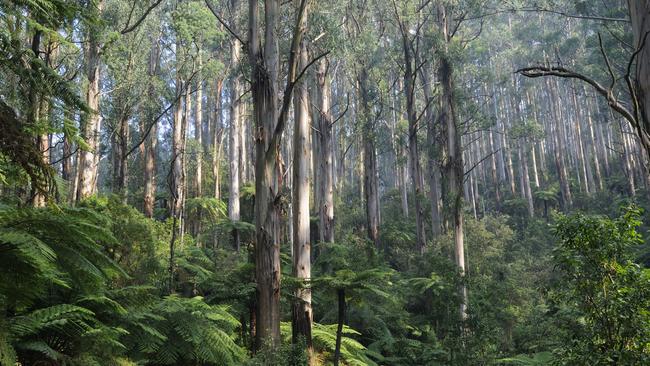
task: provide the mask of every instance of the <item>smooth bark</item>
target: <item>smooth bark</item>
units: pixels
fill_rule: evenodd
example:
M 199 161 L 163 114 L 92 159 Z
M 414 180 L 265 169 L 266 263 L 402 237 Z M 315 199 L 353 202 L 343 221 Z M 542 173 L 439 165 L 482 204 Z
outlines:
M 99 113 L 100 93 L 100 51 L 101 49 L 98 30 L 91 27 L 86 35 L 87 43 L 85 51 L 87 88 L 85 94 L 85 101 L 90 112 L 82 113 L 81 128 L 81 132 L 89 149 L 80 151 L 78 161 L 78 184 L 76 197 L 76 201 L 78 202 L 96 193 L 98 164 L 99 135 L 101 122 Z M 91 10 L 95 16 L 99 17 L 103 11 L 104 5 L 104 0 L 100 0 L 88 6 L 95 8 Z
M 332 115 L 331 112 L 331 92 L 330 85 L 331 81 L 328 72 L 328 64 L 327 60 L 323 59 L 319 62 L 317 73 L 317 79 L 319 100 L 318 127 L 318 136 L 320 140 L 320 147 L 319 172 L 318 177 L 319 181 L 320 197 L 319 201 L 320 241 L 326 243 L 332 243 L 334 240 L 334 175 L 333 156 L 334 156 Z
M 235 38 L 232 42 L 231 53 L 231 63 L 235 69 L 235 71 L 231 78 L 230 93 L 230 124 L 229 165 L 229 186 L 228 211 L 229 219 L 233 222 L 240 221 L 240 162 L 241 120 L 240 116 L 241 90 L 241 80 L 237 68 L 240 58 L 240 50 L 241 44 Z M 238 251 L 240 250 L 240 231 L 233 227 L 232 234 L 234 248 Z M 236 5 L 236 1 L 232 1 L 233 9 Z
M 310 158 L 310 152 L 311 146 L 309 142 L 310 133 L 309 106 L 310 99 L 305 80 L 299 81 L 296 85 L 293 101 L 294 110 L 293 155 L 292 205 L 293 245 L 292 270 L 293 276 L 302 281 L 309 281 L 311 276 L 310 210 L 310 184 L 309 180 L 311 163 Z M 307 354 L 311 364 L 313 360 L 313 349 L 311 336 L 312 318 L 311 289 L 307 284 L 296 289 L 292 315 L 292 339 L 295 344 L 302 336 L 307 344 Z M 308 62 L 307 45 L 303 38 L 298 51 L 298 68 L 305 68 Z M 306 15 L 304 15 L 298 27 L 304 29 L 306 25 Z

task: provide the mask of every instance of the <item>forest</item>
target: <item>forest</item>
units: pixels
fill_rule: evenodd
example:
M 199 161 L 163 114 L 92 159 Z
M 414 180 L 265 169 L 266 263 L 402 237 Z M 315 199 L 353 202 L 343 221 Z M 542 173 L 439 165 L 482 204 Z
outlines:
M 650 365 L 650 0 L 0 0 L 0 366 L 267 365 L 271 366 L 552 365 Z

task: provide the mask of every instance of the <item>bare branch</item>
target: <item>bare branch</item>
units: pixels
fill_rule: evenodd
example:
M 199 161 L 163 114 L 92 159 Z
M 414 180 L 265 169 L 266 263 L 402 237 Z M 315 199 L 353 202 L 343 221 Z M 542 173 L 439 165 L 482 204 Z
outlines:
M 469 176 L 470 173 L 483 162 L 500 151 L 502 149 L 498 149 L 496 150 L 484 157 L 479 161 L 472 166 L 468 171 L 464 173 L 464 182 L 466 181 Z
M 156 8 L 160 4 L 161 4 L 163 0 L 157 0 L 148 7 L 140 18 L 132 25 L 130 25 L 131 16 L 135 7 L 135 1 L 132 8 L 126 25 L 120 32 L 123 35 L 133 31 L 143 22 L 152 10 Z
M 326 54 L 326 53 L 314 59 L 306 65 L 300 73 L 296 76 L 296 71 L 298 67 L 298 58 L 300 46 L 305 31 L 303 25 L 303 21 L 307 11 L 307 0 L 301 0 L 297 15 L 292 38 L 289 59 L 289 69 L 287 75 L 287 81 L 284 92 L 281 108 L 276 125 L 266 152 L 268 153 L 273 147 L 277 145 L 279 141 L 287 121 L 289 107 L 291 100 L 291 95 L 297 82 L 311 65 Z
M 214 16 L 216 17 L 220 24 L 222 24 L 227 31 L 234 37 L 243 45 L 247 45 L 247 42 L 245 41 L 230 27 L 225 22 L 214 8 L 210 0 L 205 0 L 205 3 Z
M 136 144 L 123 156 L 127 157 L 131 155 L 134 151 L 138 149 L 140 145 L 144 142 L 150 133 L 154 125 L 170 110 L 180 99 L 182 97 L 189 86 L 192 80 L 197 74 L 196 70 L 190 77 L 187 81 L 187 86 L 182 90 L 178 94 L 172 102 L 155 118 L 151 122 L 147 127 L 145 131 Z
M 515 72 L 527 77 L 534 78 L 548 76 L 554 76 L 564 78 L 571 78 L 581 80 L 591 85 L 596 91 L 607 99 L 608 105 L 636 127 L 637 121 L 633 114 L 615 98 L 612 92 L 593 79 L 563 67 L 549 67 L 538 66 L 534 67 L 521 68 Z
M 336 123 L 343 118 L 348 111 L 350 105 L 349 101 L 350 102 L 349 94 L 347 94 L 347 99 L 346 106 L 344 110 L 334 121 L 330 123 L 330 126 L 332 126 Z
M 612 69 L 612 67 L 606 52 L 603 45 L 602 40 L 600 33 L 598 33 L 598 37 L 600 50 L 605 62 L 609 74 L 611 79 L 611 82 L 609 90 L 611 92 L 613 89 L 616 83 L 616 78 Z

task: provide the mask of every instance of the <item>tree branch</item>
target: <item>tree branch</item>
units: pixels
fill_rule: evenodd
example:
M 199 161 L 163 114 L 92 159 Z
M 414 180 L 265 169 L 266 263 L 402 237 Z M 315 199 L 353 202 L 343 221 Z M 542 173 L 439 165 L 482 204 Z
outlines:
M 233 29 L 229 27 L 216 11 L 213 6 L 209 0 L 205 0 L 205 3 L 214 16 L 216 17 L 220 24 L 222 24 L 229 33 L 239 41 L 242 45 L 246 45 L 248 43 L 242 39 Z
M 473 165 L 468 171 L 464 173 L 464 178 L 463 182 L 465 182 L 469 176 L 470 173 L 477 167 L 486 160 L 500 151 L 501 151 L 501 148 L 498 149 L 492 152 Z
M 601 35 L 598 32 L 598 38 L 600 51 L 603 56 L 607 69 L 611 79 L 611 83 L 609 88 L 610 92 L 614 87 L 617 81 L 615 76 L 610 62 L 606 52 L 604 48 Z
M 547 67 L 538 66 L 534 67 L 521 68 L 515 72 L 518 73 L 526 77 L 533 78 L 549 76 L 554 76 L 564 78 L 571 78 L 581 80 L 589 84 L 600 94 L 606 98 L 609 106 L 618 113 L 635 126 L 636 126 L 638 122 L 632 113 L 615 98 L 611 90 L 609 90 L 593 79 L 563 67 Z
M 334 121 L 330 123 L 330 126 L 332 126 L 340 120 L 345 116 L 349 109 L 350 103 L 349 104 L 350 100 L 349 94 L 347 94 L 347 99 L 346 106 L 344 110 Z
M 281 108 L 275 128 L 271 136 L 271 140 L 266 150 L 267 156 L 269 151 L 278 143 L 287 121 L 289 108 L 291 100 L 291 96 L 296 83 L 313 63 L 322 56 L 317 57 L 307 64 L 300 73 L 296 77 L 296 71 L 298 67 L 299 61 L 298 57 L 303 36 L 305 32 L 303 25 L 303 21 L 307 11 L 307 0 L 301 0 L 296 19 L 292 39 L 288 63 L 289 67 L 287 74 L 287 80 L 283 96 Z
M 151 11 L 157 7 L 164 0 L 157 0 L 147 8 L 144 13 L 133 25 L 128 25 L 130 24 L 131 16 L 135 7 L 135 3 L 134 2 L 134 6 L 131 10 L 127 23 L 123 29 L 119 32 L 123 35 L 128 33 L 134 30 L 144 21 Z
M 134 151 L 138 149 L 141 144 L 146 140 L 151 131 L 153 127 L 180 99 L 188 88 L 192 80 L 197 73 L 198 72 L 194 72 L 187 81 L 185 88 L 181 90 L 172 102 L 147 126 L 146 130 L 137 143 L 134 144 L 124 156 L 127 157 L 131 155 Z

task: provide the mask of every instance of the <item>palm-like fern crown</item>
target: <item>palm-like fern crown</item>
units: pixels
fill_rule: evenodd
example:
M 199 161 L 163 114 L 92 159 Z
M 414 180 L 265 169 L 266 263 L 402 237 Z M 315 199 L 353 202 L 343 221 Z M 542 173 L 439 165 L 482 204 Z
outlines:
M 0 213 L 0 288 L 0 366 L 13 365 L 17 357 L 23 362 L 34 362 L 45 359 L 77 365 L 104 365 L 108 362 L 127 362 L 125 356 L 144 363 L 169 364 L 183 364 L 187 362 L 209 365 L 225 365 L 238 364 L 247 354 L 235 343 L 233 333 L 240 323 L 224 307 L 207 305 L 201 297 L 185 298 L 174 296 L 161 299 L 155 287 L 138 286 L 111 288 L 128 276 L 111 258 L 120 246 L 111 231 L 112 221 L 91 208 L 54 208 L 38 209 L 1 207 Z M 186 253 L 180 256 L 182 270 L 192 275 L 196 282 L 211 273 L 204 268 L 213 263 L 199 251 L 188 248 Z

